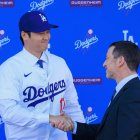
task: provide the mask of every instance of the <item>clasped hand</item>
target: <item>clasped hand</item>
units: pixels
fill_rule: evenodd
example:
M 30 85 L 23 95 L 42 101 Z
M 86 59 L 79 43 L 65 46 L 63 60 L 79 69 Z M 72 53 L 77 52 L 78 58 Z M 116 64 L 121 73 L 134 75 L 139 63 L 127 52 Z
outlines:
M 73 131 L 74 127 L 74 124 L 70 117 L 67 116 L 63 114 L 59 116 L 56 116 L 50 115 L 50 122 L 52 126 L 57 128 L 66 132 L 69 131 Z

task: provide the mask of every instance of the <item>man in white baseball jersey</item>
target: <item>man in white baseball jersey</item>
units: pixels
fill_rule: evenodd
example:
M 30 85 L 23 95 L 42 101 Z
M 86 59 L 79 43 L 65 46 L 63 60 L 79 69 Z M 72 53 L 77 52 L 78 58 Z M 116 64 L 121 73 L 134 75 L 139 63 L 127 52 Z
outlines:
M 77 93 L 73 84 L 73 79 L 70 71 L 67 65 L 63 59 L 50 53 L 47 51 L 48 45 L 50 38 L 50 28 L 56 28 L 57 26 L 49 23 L 47 19 L 45 14 L 39 11 L 32 11 L 24 14 L 20 19 L 19 24 L 20 34 L 20 38 L 24 46 L 23 50 L 6 61 L 0 66 L 0 113 L 5 124 L 5 131 L 7 140 L 67 140 L 67 133 L 52 127 L 50 123 L 52 122 L 59 121 L 52 116 L 57 116 L 63 114 L 63 112 L 69 116 L 75 121 L 84 122 L 83 112 L 81 110 L 78 100 Z

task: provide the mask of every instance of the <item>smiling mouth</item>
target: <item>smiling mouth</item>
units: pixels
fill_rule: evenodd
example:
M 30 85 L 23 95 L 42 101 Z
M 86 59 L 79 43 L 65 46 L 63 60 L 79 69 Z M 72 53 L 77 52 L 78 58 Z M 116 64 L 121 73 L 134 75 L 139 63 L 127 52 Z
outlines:
M 46 41 L 43 41 L 40 43 L 46 43 L 46 44 L 50 42 Z

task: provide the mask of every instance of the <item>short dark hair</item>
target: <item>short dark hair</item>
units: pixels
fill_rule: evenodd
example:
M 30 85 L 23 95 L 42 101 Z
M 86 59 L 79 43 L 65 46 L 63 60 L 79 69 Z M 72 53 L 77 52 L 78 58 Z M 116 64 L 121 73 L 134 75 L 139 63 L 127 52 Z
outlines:
M 20 39 L 22 43 L 23 46 L 24 44 L 24 43 L 23 39 L 21 35 L 21 32 L 20 35 Z M 30 38 L 31 36 L 31 32 L 27 32 L 27 33 L 29 36 Z
M 126 62 L 128 67 L 129 67 L 130 70 L 134 70 L 137 71 L 138 69 L 138 68 L 140 61 L 140 50 L 138 46 L 134 43 L 133 43 L 130 41 L 120 41 L 116 42 L 113 42 L 109 47 L 109 48 L 114 46 L 115 47 L 113 51 L 113 54 L 114 58 L 119 58 L 117 57 L 123 56 Z

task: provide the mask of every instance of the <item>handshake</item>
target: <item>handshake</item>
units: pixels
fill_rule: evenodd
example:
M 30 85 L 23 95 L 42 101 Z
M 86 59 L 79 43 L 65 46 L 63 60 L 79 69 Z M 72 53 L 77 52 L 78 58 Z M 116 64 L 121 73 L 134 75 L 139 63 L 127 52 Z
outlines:
M 55 116 L 51 115 L 50 114 L 49 119 L 50 117 L 49 122 L 52 126 L 57 128 L 61 130 L 66 132 L 69 131 L 73 131 L 74 127 L 74 123 L 71 118 L 67 116 L 64 114 L 63 114 L 59 116 Z

